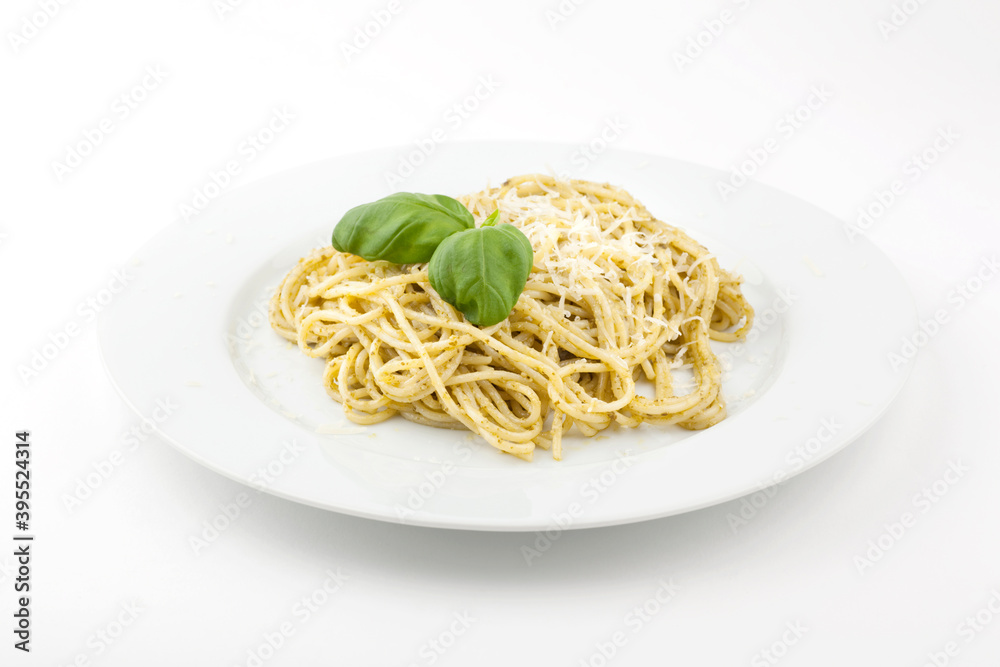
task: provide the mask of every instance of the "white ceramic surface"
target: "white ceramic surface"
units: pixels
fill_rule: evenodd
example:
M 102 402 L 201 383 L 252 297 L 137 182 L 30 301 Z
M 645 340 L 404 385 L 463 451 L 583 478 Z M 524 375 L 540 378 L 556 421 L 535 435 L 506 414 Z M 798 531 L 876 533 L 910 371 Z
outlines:
M 745 291 L 757 312 L 756 332 L 746 345 L 716 345 L 727 369 L 723 384 L 731 415 L 716 427 L 696 433 L 673 427 L 610 430 L 593 439 L 572 438 L 560 463 L 540 449 L 531 464 L 500 454 L 467 433 L 416 426 L 399 418 L 364 429 L 350 424 L 320 385 L 323 361 L 306 357 L 271 331 L 266 318 L 267 297 L 290 267 L 313 247 L 327 244 L 332 226 L 349 207 L 390 193 L 385 174 L 396 169 L 402 149 L 386 149 L 319 162 L 235 190 L 187 221 L 178 220 L 143 247 L 133 260 L 134 284 L 100 319 L 100 343 L 106 367 L 127 404 L 143 415 L 168 398 L 178 406 L 159 433 L 184 453 L 221 474 L 295 501 L 354 515 L 419 525 L 484 530 L 535 530 L 619 524 L 670 515 L 711 505 L 763 488 L 817 464 L 851 442 L 880 416 L 904 383 L 909 365 L 894 371 L 886 357 L 917 324 L 911 296 L 892 264 L 864 238 L 849 239 L 838 220 L 801 200 L 751 182 L 723 203 L 716 188 L 724 173 L 656 156 L 610 150 L 582 172 L 565 163 L 572 146 L 535 143 L 459 143 L 444 145 L 396 189 L 461 195 L 520 173 L 555 171 L 624 186 L 660 218 L 687 229 L 746 279 Z

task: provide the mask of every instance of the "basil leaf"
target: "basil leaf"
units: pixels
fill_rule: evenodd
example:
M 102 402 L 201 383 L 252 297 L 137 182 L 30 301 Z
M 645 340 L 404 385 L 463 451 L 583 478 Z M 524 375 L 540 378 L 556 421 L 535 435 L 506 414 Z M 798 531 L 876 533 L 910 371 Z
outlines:
M 415 193 L 395 193 L 379 200 L 351 208 L 334 227 L 331 243 L 336 250 L 357 255 L 369 261 L 384 260 L 399 264 L 428 262 L 442 240 L 454 233 L 474 228 L 474 217 L 462 203 L 444 195 L 431 195 Z
M 443 299 L 460 310 L 469 322 L 478 326 L 490 326 L 506 319 L 523 290 L 533 263 L 533 251 L 529 240 L 519 229 L 506 223 L 493 226 L 486 226 L 457 233 L 444 239 L 432 256 L 428 269 L 430 283 Z

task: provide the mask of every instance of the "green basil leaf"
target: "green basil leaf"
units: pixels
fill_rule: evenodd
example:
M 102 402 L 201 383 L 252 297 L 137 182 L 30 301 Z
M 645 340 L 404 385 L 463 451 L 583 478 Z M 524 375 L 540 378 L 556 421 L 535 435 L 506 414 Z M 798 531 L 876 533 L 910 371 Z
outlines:
M 506 319 L 523 290 L 533 263 L 533 251 L 529 240 L 519 229 L 506 223 L 493 226 L 486 226 L 457 233 L 444 239 L 432 256 L 428 269 L 430 283 L 443 299 L 461 311 L 469 322 L 478 326 L 490 326 Z
M 452 234 L 475 227 L 474 217 L 462 203 L 444 195 L 430 195 L 415 193 L 395 193 L 379 200 L 350 209 L 336 225 L 332 235 L 332 245 L 336 250 L 357 255 L 369 261 L 384 260 L 399 264 L 428 262 L 440 242 Z

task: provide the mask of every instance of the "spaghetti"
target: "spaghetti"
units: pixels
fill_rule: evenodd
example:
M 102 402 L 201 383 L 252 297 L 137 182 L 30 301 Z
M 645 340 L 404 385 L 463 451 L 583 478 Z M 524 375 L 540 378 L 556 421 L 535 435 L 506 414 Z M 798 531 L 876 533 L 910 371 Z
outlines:
M 272 328 L 309 356 L 325 359 L 324 383 L 329 396 L 343 404 L 346 416 L 358 424 L 373 424 L 398 415 L 429 426 L 470 429 L 497 449 L 530 461 L 536 446 L 550 451 L 555 459 L 562 458 L 562 436 L 572 428 L 590 437 L 616 423 L 627 428 L 650 422 L 703 430 L 726 416 L 719 365 L 709 341 L 741 341 L 752 326 L 753 310 L 740 291 L 741 278 L 720 268 L 714 256 L 681 230 L 658 220 L 624 190 L 605 184 L 528 174 L 507 180 L 503 185 L 459 198 L 480 222 L 499 207 L 500 220 L 520 228 L 533 244 L 534 264 L 523 292 L 507 319 L 488 328 L 474 326 L 430 287 L 426 264 L 395 265 L 384 261 L 370 261 L 326 247 L 314 250 L 288 273 L 270 302 Z M 695 386 L 678 394 L 676 370 L 690 367 Z M 652 398 L 641 395 L 636 386 L 644 379 L 652 384 Z

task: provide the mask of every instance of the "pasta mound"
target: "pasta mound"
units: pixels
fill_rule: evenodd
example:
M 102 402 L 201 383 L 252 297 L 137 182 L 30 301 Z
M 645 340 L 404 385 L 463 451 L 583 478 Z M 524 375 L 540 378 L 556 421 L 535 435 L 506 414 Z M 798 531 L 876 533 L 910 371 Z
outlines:
M 346 417 L 359 424 L 376 424 L 397 414 L 423 425 L 471 430 L 497 449 L 530 461 L 537 446 L 550 451 L 556 460 L 562 457 L 562 435 L 572 428 L 590 437 L 616 423 L 633 428 L 644 422 L 702 430 L 726 418 L 719 364 L 708 341 L 741 341 L 753 325 L 753 310 L 740 291 L 741 278 L 720 268 L 714 256 L 681 230 L 658 220 L 624 190 L 605 184 L 526 174 L 506 181 L 503 185 L 458 198 L 480 222 L 499 207 L 499 220 L 520 228 L 533 244 L 534 263 L 525 288 L 507 319 L 490 327 L 475 327 L 430 287 L 426 264 L 397 265 L 382 261 L 370 262 L 328 247 L 316 249 L 289 272 L 270 302 L 271 326 L 308 356 L 325 359 L 325 391 L 343 405 Z M 678 395 L 676 370 L 689 366 L 695 387 Z M 637 380 L 651 381 L 655 395 L 650 399 L 637 392 Z

